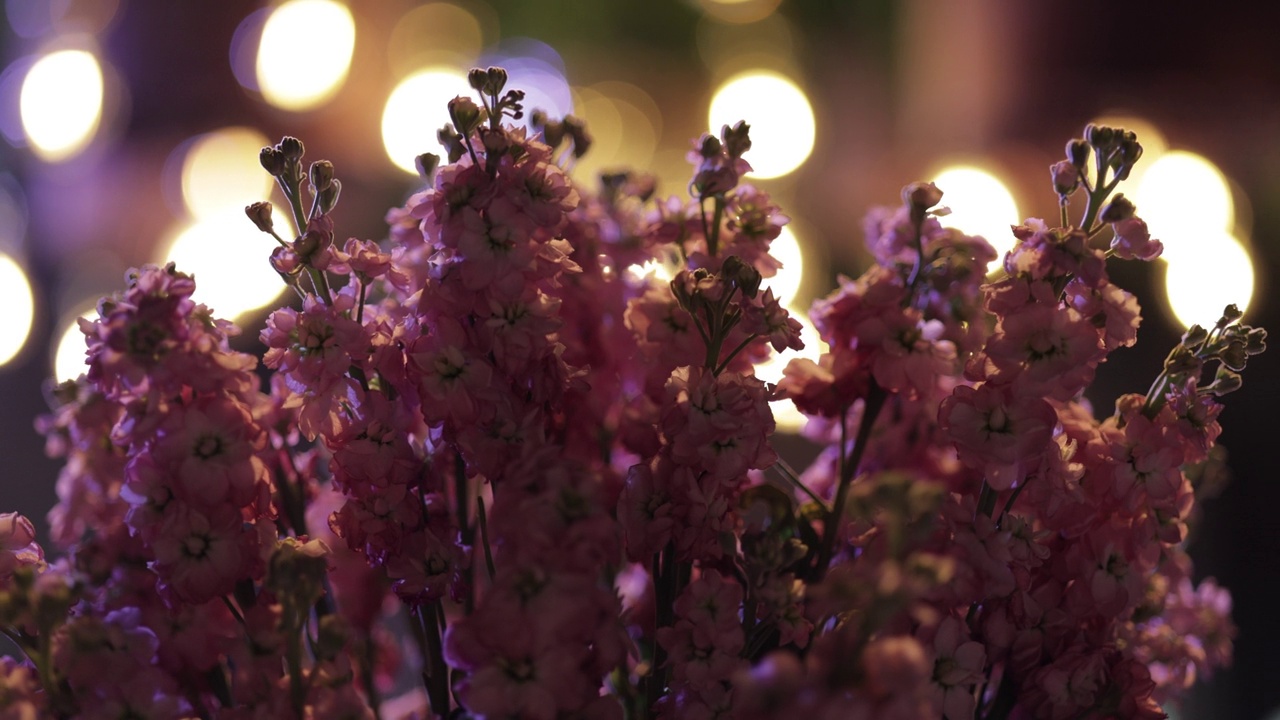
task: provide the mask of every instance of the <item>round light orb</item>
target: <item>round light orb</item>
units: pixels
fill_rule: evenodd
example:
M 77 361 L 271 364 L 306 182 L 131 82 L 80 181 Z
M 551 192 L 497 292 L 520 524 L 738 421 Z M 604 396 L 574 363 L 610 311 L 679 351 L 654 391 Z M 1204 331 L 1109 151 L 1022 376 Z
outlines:
M 59 334 L 52 354 L 53 364 L 53 378 L 55 382 L 63 382 L 74 379 L 87 372 L 86 339 L 78 324 L 79 319 L 91 320 L 97 317 L 96 309 L 89 309 L 72 317 Z
M 33 325 L 35 304 L 32 289 L 26 273 L 14 259 L 6 255 L 0 254 L 0 305 L 6 309 L 0 315 L 0 366 L 8 364 L 18 355 L 25 345 Z
M 188 210 L 196 217 L 210 216 L 243 208 L 252 203 L 267 198 L 271 191 L 272 179 L 263 169 L 258 159 L 260 148 L 270 144 L 266 136 L 254 129 L 242 127 L 228 127 L 197 137 L 189 145 L 182 160 L 181 182 L 183 199 Z
M 944 192 L 941 205 L 950 209 L 950 214 L 939 217 L 939 222 L 945 227 L 955 228 L 967 234 L 981 236 L 993 246 L 998 254 L 992 268 L 999 268 L 1002 256 L 1016 244 L 1010 227 L 1022 222 L 1015 200 L 1005 184 L 988 171 L 974 166 L 949 166 L 935 174 L 933 182 Z
M 1229 185 L 1222 172 L 1211 162 L 1198 154 L 1174 150 L 1163 155 L 1148 167 L 1131 199 L 1137 208 L 1137 213 L 1147 224 L 1152 235 L 1165 244 L 1164 258 L 1170 260 L 1185 253 L 1198 255 L 1207 235 L 1220 235 L 1233 229 L 1235 211 Z
M 808 158 L 814 147 L 816 129 L 812 107 L 804 91 L 786 76 L 767 70 L 752 70 L 730 77 L 715 93 L 711 102 L 708 116 L 711 132 L 718 136 L 722 127 L 744 121 L 750 126 L 751 150 L 744 156 L 754 169 L 748 177 L 765 179 L 781 177 L 794 171 Z
M 1200 237 L 1194 245 L 1188 245 L 1165 263 L 1165 291 L 1170 310 L 1184 328 L 1196 323 L 1208 329 L 1218 320 L 1227 304 L 1236 304 L 1241 311 L 1246 311 L 1253 296 L 1255 275 L 1252 259 L 1240 240 L 1220 230 L 1215 234 Z
M 320 106 L 330 99 L 344 83 L 350 67 L 355 43 L 355 23 L 350 11 L 344 4 L 330 0 L 290 0 L 274 10 L 263 27 L 256 63 L 258 86 L 265 100 L 276 107 L 292 111 L 304 111 Z
M 274 241 L 260 232 L 245 217 L 242 208 L 199 219 L 195 223 L 180 230 L 175 236 L 165 253 L 163 262 L 175 262 L 177 270 L 194 275 L 197 287 L 193 299 L 208 305 L 216 316 L 231 319 L 265 306 L 278 298 L 285 289 L 285 283 L 270 265 L 269 256 L 275 246 Z
M 102 68 L 94 55 L 86 50 L 60 50 L 43 56 L 30 67 L 22 83 L 19 100 L 19 109 L 25 136 L 37 156 L 48 162 L 59 162 L 78 155 L 91 141 L 100 123 L 103 111 L 104 83 Z
M 435 132 L 450 122 L 447 106 L 448 101 L 459 95 L 471 96 L 473 92 L 464 73 L 452 68 L 438 67 L 418 72 L 402 80 L 391 93 L 384 108 L 381 127 L 384 146 L 388 156 L 396 166 L 409 173 L 416 175 L 415 158 L 425 152 L 441 153 Z
M 803 282 L 804 262 L 802 248 L 795 234 L 788 225 L 781 228 L 779 236 L 771 242 L 769 253 L 783 264 L 775 276 L 764 280 L 762 287 L 772 289 L 774 296 L 780 304 L 786 306 L 793 302 Z

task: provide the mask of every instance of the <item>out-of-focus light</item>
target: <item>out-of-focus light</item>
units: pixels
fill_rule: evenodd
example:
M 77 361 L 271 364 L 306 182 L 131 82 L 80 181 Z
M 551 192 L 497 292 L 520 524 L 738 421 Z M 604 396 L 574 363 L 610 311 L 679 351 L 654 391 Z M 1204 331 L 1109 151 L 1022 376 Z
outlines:
M 525 92 L 524 106 L 525 114 L 523 120 L 505 120 L 519 125 L 523 122 L 527 128 L 533 110 L 541 110 L 552 118 L 560 118 L 575 111 L 572 92 L 567 81 L 564 61 L 557 51 L 546 43 L 528 37 L 516 37 L 505 40 L 492 51 L 480 58 L 480 66 L 501 66 L 508 71 L 508 88 L 519 89 Z
M 1230 304 L 1236 304 L 1242 312 L 1247 309 L 1254 291 L 1254 270 L 1251 258 L 1239 240 L 1223 231 L 1200 237 L 1194 245 L 1188 245 L 1166 264 L 1165 285 L 1167 298 L 1171 311 L 1184 328 L 1196 323 L 1209 328 L 1221 317 L 1223 309 Z
M 770 16 L 777 8 L 782 0 L 700 0 L 700 5 L 707 14 L 723 22 L 743 24 L 758 21 Z
M 189 211 L 196 217 L 210 216 L 238 209 L 264 198 L 270 193 L 272 180 L 262 168 L 258 158 L 259 150 L 270 142 L 263 134 L 251 128 L 231 127 L 215 131 L 195 138 L 188 147 L 182 162 L 181 182 L 184 201 Z
M 47 161 L 56 162 L 75 156 L 88 145 L 99 125 L 103 111 L 104 83 L 102 69 L 94 55 L 86 50 L 59 50 L 44 56 L 31 66 L 22 84 L 19 105 L 25 135 L 38 156 Z
M 575 163 L 574 174 L 580 183 L 594 184 L 599 173 L 625 167 L 650 167 L 657 148 L 659 131 L 649 107 L 652 101 L 643 90 L 627 84 L 609 82 L 585 88 L 577 88 L 574 92 L 574 114 L 585 122 L 592 141 L 590 151 Z
M 405 171 L 416 175 L 415 158 L 425 152 L 440 152 L 435 132 L 450 122 L 447 107 L 448 101 L 459 95 L 469 96 L 473 93 L 464 73 L 452 68 L 437 67 L 421 71 L 402 80 L 389 96 L 382 117 L 382 135 L 385 150 L 394 164 Z
M 769 253 L 783 264 L 774 277 L 765 280 L 763 286 L 773 290 L 774 297 L 783 305 L 787 306 L 793 301 L 803 282 L 804 260 L 801 246 L 796 236 L 789 226 L 783 226 L 779 235 L 771 244 Z
M 660 282 L 670 282 L 674 277 L 673 264 L 664 262 L 657 259 L 650 259 L 641 264 L 631 265 L 626 269 L 637 278 L 644 278 L 651 274 Z
M 81 318 L 91 320 L 97 317 L 96 309 L 90 309 L 73 316 L 63 328 L 59 335 L 52 354 L 53 362 L 53 377 L 56 383 L 73 380 L 87 371 L 86 358 L 86 341 L 77 321 Z
M 934 175 L 934 182 L 944 193 L 941 204 L 952 212 L 938 219 L 943 226 L 956 228 L 968 234 L 982 236 L 994 247 L 1000 257 L 1014 246 L 1015 240 L 1010 227 L 1021 222 L 1018 208 L 1009 190 L 999 179 L 987 171 L 972 166 L 951 166 Z M 1000 259 L 991 266 L 1000 268 Z
M 474 64 L 481 51 L 484 41 L 484 31 L 478 18 L 468 9 L 446 2 L 432 2 L 413 9 L 400 18 L 388 36 L 387 55 L 393 71 L 408 73 L 418 68 L 441 64 L 463 67 Z
M 1160 239 L 1165 245 L 1164 258 L 1172 262 L 1186 254 L 1196 253 L 1205 242 L 1205 235 L 1214 236 L 1233 230 L 1235 215 L 1230 188 L 1221 171 L 1211 162 L 1200 155 L 1183 151 L 1174 151 L 1165 154 L 1147 168 L 1132 198 L 1137 208 L 1137 213 L 1147 224 L 1153 236 Z
M 164 262 L 173 261 L 178 270 L 194 275 L 197 286 L 193 299 L 209 306 L 217 316 L 231 319 L 271 303 L 285 290 L 285 284 L 267 261 L 275 244 L 245 219 L 243 208 L 202 218 L 177 233 L 166 252 Z
M 335 94 L 346 78 L 354 51 L 355 27 L 351 13 L 346 6 L 332 0 L 291 0 L 277 7 L 263 27 L 256 65 L 259 88 L 267 101 L 276 106 L 291 111 L 307 110 L 321 105 Z
M 25 271 L 9 256 L 0 254 L 0 307 L 4 307 L 4 312 L 0 314 L 0 366 L 6 365 L 15 358 L 25 345 L 34 321 L 34 300 L 32 290 Z
M 712 133 L 718 135 L 722 126 L 745 120 L 751 128 L 752 147 L 745 157 L 753 168 L 752 176 L 765 179 L 783 176 L 795 170 L 809 157 L 815 141 L 815 119 L 807 96 L 794 82 L 782 75 L 767 70 L 753 70 L 732 77 L 715 92 L 709 109 L 709 123 Z

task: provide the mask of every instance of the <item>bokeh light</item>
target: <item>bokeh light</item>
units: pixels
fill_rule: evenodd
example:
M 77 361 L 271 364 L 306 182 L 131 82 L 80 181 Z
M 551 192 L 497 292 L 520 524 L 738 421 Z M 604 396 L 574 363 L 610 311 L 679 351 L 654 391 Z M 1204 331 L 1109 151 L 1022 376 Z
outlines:
M 1194 323 L 1209 328 L 1220 318 L 1223 310 L 1228 304 L 1236 304 L 1242 311 L 1246 311 L 1254 293 L 1254 269 L 1249 253 L 1237 238 L 1220 231 L 1199 238 L 1198 242 L 1181 250 L 1179 255 L 1165 264 L 1165 287 L 1167 300 L 1172 313 L 1185 328 Z
M 743 24 L 756 22 L 770 16 L 777 8 L 782 0 L 700 0 L 698 5 L 710 16 L 722 22 Z
M 600 173 L 621 168 L 649 168 L 658 147 L 660 132 L 660 116 L 656 117 L 656 106 L 646 93 L 638 87 L 624 83 L 608 82 L 574 90 L 574 114 L 585 122 L 592 141 L 590 151 L 575 164 L 574 173 L 577 181 L 593 188 Z
M 396 24 L 387 39 L 387 56 L 393 72 L 408 73 L 418 68 L 441 64 L 462 67 L 474 64 L 483 47 L 484 31 L 478 18 L 468 9 L 446 2 L 431 2 L 408 11 Z
M 789 226 L 783 226 L 779 235 L 770 245 L 770 254 L 781 262 L 782 266 L 774 277 L 765 280 L 762 286 L 773 290 L 774 297 L 783 305 L 787 306 L 794 300 L 803 283 L 804 263 L 802 248 L 795 234 Z
M 257 230 L 244 216 L 243 208 L 201 218 L 177 233 L 165 253 L 163 262 L 173 261 L 178 270 L 194 275 L 197 286 L 194 299 L 209 306 L 217 316 L 232 319 L 272 303 L 285 289 L 285 284 L 269 263 L 268 258 L 275 245 L 274 241 Z
M 97 311 L 91 303 L 83 303 L 86 309 L 69 317 L 71 318 L 62 324 L 52 351 L 53 375 L 55 382 L 73 380 L 87 371 L 86 356 L 87 347 L 85 337 L 78 324 L 79 319 L 91 320 L 97 317 Z
M 284 109 L 294 111 L 308 110 L 324 103 L 334 95 L 346 79 L 354 50 L 355 26 L 351 13 L 346 6 L 332 0 L 291 0 L 277 7 L 263 26 L 256 64 L 259 88 L 267 102 Z
M 766 70 L 753 70 L 733 76 L 715 92 L 709 109 L 709 125 L 713 133 L 718 135 L 722 127 L 745 120 L 751 128 L 752 147 L 745 157 L 753 167 L 752 177 L 767 179 L 783 176 L 795 170 L 809 157 L 815 142 L 815 121 L 812 108 L 806 95 L 794 82 L 782 75 Z
M 1161 156 L 1147 168 L 1138 187 L 1131 198 L 1137 207 L 1137 213 L 1147 224 L 1153 236 L 1159 238 L 1165 245 L 1164 258 L 1172 262 L 1188 253 L 1195 253 L 1204 244 L 1206 235 L 1215 236 L 1233 230 L 1235 216 L 1230 187 L 1222 172 L 1206 158 L 1190 152 L 1172 151 Z
M 4 312 L 0 314 L 0 366 L 6 365 L 15 358 L 25 345 L 34 321 L 34 299 L 31 286 L 26 273 L 14 259 L 6 255 L 0 253 L 0 306 L 4 307 Z
M 1015 241 L 1010 226 L 1020 224 L 1021 218 L 1015 200 L 1006 186 L 996 176 L 980 168 L 962 165 L 948 167 L 935 174 L 933 181 L 944 194 L 941 204 L 952 212 L 939 218 L 941 225 L 958 229 L 968 234 L 982 236 L 994 247 L 1000 257 L 1013 247 Z M 998 259 L 991 267 L 1000 268 Z
M 47 161 L 56 162 L 71 158 L 83 150 L 93 138 L 102 117 L 104 94 L 104 81 L 102 69 L 94 55 L 86 50 L 68 50 L 54 51 L 36 61 L 27 72 L 21 88 L 19 106 L 25 136 L 38 156 Z
M 448 101 L 459 95 L 471 95 L 472 91 L 463 72 L 452 68 L 436 67 L 417 72 L 401 81 L 388 98 L 382 117 L 382 138 L 387 155 L 397 167 L 416 176 L 415 158 L 425 152 L 441 153 L 435 132 L 450 122 L 447 107 Z
M 186 148 L 182 161 L 181 182 L 183 199 L 188 210 L 196 217 L 210 216 L 243 208 L 247 205 L 266 198 L 271 191 L 272 179 L 263 169 L 258 158 L 260 149 L 269 143 L 266 136 L 254 129 L 243 127 L 228 127 L 197 137 Z

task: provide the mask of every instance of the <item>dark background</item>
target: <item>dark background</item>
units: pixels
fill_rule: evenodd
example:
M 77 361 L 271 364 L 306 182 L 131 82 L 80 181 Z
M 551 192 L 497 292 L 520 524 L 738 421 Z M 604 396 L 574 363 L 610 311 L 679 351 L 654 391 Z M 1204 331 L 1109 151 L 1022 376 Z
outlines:
M 1258 280 L 1246 322 L 1276 329 L 1278 305 L 1267 279 L 1277 277 L 1280 221 L 1280 45 L 1274 42 L 1280 7 L 1269 3 L 1111 2 L 1031 3 L 1021 0 L 783 1 L 765 21 L 733 27 L 712 19 L 698 0 L 491 0 L 487 5 L 456 0 L 484 21 L 486 43 L 521 36 L 535 38 L 559 50 L 574 86 L 621 79 L 645 90 L 662 110 L 660 149 L 671 158 L 705 127 L 705 107 L 724 68 L 717 68 L 706 38 L 726 36 L 746 49 L 768 53 L 779 36 L 790 42 L 780 65 L 807 90 L 817 121 L 817 142 L 808 162 L 787 178 L 761 183 L 805 229 L 809 262 L 802 302 L 827 292 L 837 272 L 856 274 L 865 266 L 859 219 L 871 205 L 895 203 L 900 186 L 924 173 L 941 157 L 964 154 L 988 159 L 1001 168 L 1025 216 L 1056 213 L 1044 170 L 1086 122 L 1105 113 L 1136 114 L 1157 126 L 1173 148 L 1192 150 L 1211 159 L 1234 181 Z M 53 502 L 57 465 L 45 459 L 31 420 L 45 408 L 40 386 L 49 371 L 51 338 L 75 291 L 111 292 L 128 266 L 156 260 L 158 238 L 175 223 L 175 210 L 164 202 L 164 159 L 188 137 L 229 125 L 254 126 L 273 138 L 285 133 L 302 136 L 312 151 L 335 161 L 345 185 L 339 220 L 349 236 L 383 237 L 382 213 L 414 190 L 414 182 L 387 162 L 378 130 L 383 100 L 396 79 L 383 49 L 394 21 L 416 5 L 404 0 L 350 3 L 357 22 L 356 56 L 346 86 L 328 106 L 298 114 L 274 110 L 233 78 L 227 53 L 238 24 L 263 4 L 241 0 L 196 3 L 132 0 L 6 1 L 0 60 L 7 64 L 38 51 L 48 38 L 14 22 L 40 10 L 109 18 L 95 34 L 102 56 L 118 72 L 119 103 L 87 157 L 50 169 L 23 148 L 0 143 L 0 174 L 24 191 L 31 213 L 24 237 L 9 240 L 25 257 L 37 298 L 36 325 L 25 352 L 0 372 L 0 507 L 40 519 Z M 1280 625 L 1274 609 L 1280 586 L 1280 486 L 1273 471 L 1280 350 L 1251 361 L 1244 390 L 1228 398 L 1222 442 L 1230 449 L 1235 481 L 1207 506 L 1192 550 L 1199 576 L 1213 576 L 1233 591 L 1238 634 L 1235 666 L 1198 687 L 1178 714 L 1196 718 L 1267 718 L 1280 707 Z M 1119 352 L 1103 370 L 1091 397 L 1102 414 L 1120 392 L 1144 392 L 1181 329 L 1169 318 L 1157 267 L 1129 264 L 1114 270 L 1116 281 L 1138 294 L 1145 308 L 1140 348 Z M 244 320 L 249 346 L 262 324 L 262 315 Z

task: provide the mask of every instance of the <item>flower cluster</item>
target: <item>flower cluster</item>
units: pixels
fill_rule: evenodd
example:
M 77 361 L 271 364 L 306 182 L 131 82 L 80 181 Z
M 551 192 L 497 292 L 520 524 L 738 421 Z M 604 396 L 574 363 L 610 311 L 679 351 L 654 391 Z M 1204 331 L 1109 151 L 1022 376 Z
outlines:
M 1134 135 L 1091 125 L 1051 170 L 1061 221 L 1026 220 L 993 276 L 991 244 L 940 224 L 942 190 L 928 183 L 907 186 L 900 207 L 874 211 L 865 226 L 872 266 L 811 308 L 822 352 L 790 362 L 776 387 L 755 375 L 765 358 L 803 348 L 801 326 L 767 285 L 782 267 L 769 248 L 788 219 L 765 192 L 746 184 L 751 129 L 743 122 L 693 142 L 688 197 L 659 197 L 653 178 L 632 171 L 605 175 L 595 191 L 571 170 L 592 143 L 581 120 L 530 112 L 499 67 L 471 71 L 476 98 L 456 97 L 438 137 L 447 157 L 419 156 L 424 187 L 387 215 L 387 240 L 340 239 L 334 213 L 343 187 L 335 168 L 290 137 L 261 151 L 261 165 L 278 182 L 299 235 L 279 237 L 267 202 L 247 207 L 248 219 L 277 244 L 269 259 L 297 300 L 271 313 L 260 335 L 269 382 L 259 383 L 258 359 L 230 348 L 236 329 L 193 300 L 195 279 L 173 267 L 143 266 L 85 323 L 87 373 L 52 390 L 53 413 L 37 421 L 51 455 L 66 458 L 49 524 L 61 556 L 47 559 L 28 518 L 0 514 L 0 628 L 26 656 L 0 659 L 0 716 L 207 718 L 793 718 L 1156 718 L 1193 683 L 1231 660 L 1230 596 L 1210 580 L 1197 584 L 1184 547 L 1201 479 L 1214 476 L 1221 396 L 1238 388 L 1248 357 L 1264 350 L 1265 332 L 1243 325 L 1234 306 L 1212 328 L 1190 328 L 1146 393 L 1121 396 L 1111 417 L 1097 420 L 1083 395 L 1109 353 L 1136 343 L 1140 312 L 1135 298 L 1109 281 L 1108 260 L 1153 260 L 1162 248 L 1116 188 L 1142 154 Z M 772 445 L 776 402 L 792 403 L 810 419 L 803 433 L 822 448 L 811 466 L 796 473 Z M 1085 198 L 1078 223 L 1068 213 L 1076 196 Z

